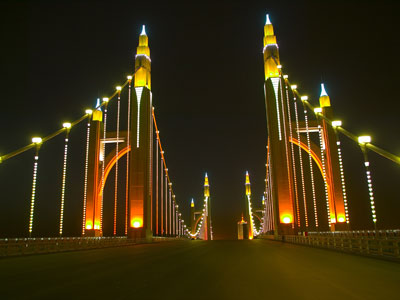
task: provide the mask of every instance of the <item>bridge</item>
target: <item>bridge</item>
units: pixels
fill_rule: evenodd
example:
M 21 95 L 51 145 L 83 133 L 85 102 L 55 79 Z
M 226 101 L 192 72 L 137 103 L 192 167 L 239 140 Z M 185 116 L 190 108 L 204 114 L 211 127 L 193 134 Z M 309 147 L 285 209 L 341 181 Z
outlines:
M 264 90 L 267 126 L 265 157 L 265 184 L 262 203 L 252 198 L 251 171 L 243 174 L 244 221 L 248 223 L 248 241 L 214 241 L 213 221 L 219 218 L 213 211 L 212 176 L 205 173 L 203 182 L 199 182 L 203 199 L 181 199 L 175 194 L 171 171 L 167 166 L 167 156 L 156 117 L 157 109 L 153 104 L 149 39 L 144 25 L 140 33 L 133 72 L 107 97 L 98 98 L 94 106 L 86 109 L 77 119 L 61 123 L 59 129 L 44 136 L 34 136 L 30 144 L 0 156 L 0 168 L 6 168 L 9 163 L 30 155 L 32 169 L 27 212 L 19 208 L 18 215 L 27 215 L 24 231 L 16 233 L 6 228 L 2 229 L 0 244 L 1 256 L 20 256 L 25 254 L 54 253 L 43 256 L 29 256 L 0 260 L 0 268 L 13 280 L 4 291 L 9 298 L 24 285 L 27 289 L 18 292 L 18 296 L 50 296 L 67 287 L 67 294 L 72 296 L 86 287 L 115 277 L 113 282 L 105 284 L 104 291 L 94 291 L 95 296 L 124 296 L 132 281 L 137 282 L 136 294 L 144 298 L 162 297 L 166 293 L 182 298 L 193 290 L 192 281 L 204 283 L 197 295 L 227 298 L 269 295 L 278 296 L 285 292 L 287 298 L 308 298 L 307 291 L 330 298 L 391 298 L 398 289 L 396 279 L 400 269 L 393 261 L 400 260 L 400 230 L 396 227 L 389 228 L 382 220 L 386 215 L 378 210 L 391 204 L 375 197 L 373 154 L 399 167 L 400 158 L 374 144 L 371 136 L 355 134 L 346 129 L 344 122 L 334 117 L 334 100 L 329 98 L 329 83 L 321 83 L 319 101 L 303 94 L 281 64 L 277 39 L 268 14 L 264 27 L 263 49 L 264 65 Z M 352 199 L 347 196 L 352 187 L 346 180 L 345 159 L 354 155 L 343 151 L 342 145 L 352 143 L 362 159 L 359 165 L 364 176 L 358 179 L 364 188 L 359 197 L 368 205 L 368 212 L 363 219 L 352 219 Z M 79 230 L 72 235 L 65 235 L 65 208 L 68 201 L 78 202 L 76 198 L 68 198 L 69 190 L 83 191 L 79 198 Z M 39 206 L 38 188 L 45 189 L 50 179 L 58 174 L 59 193 L 51 197 L 57 204 L 57 211 Z M 51 161 L 54 166 L 61 166 L 60 170 L 47 173 L 41 172 L 41 162 L 46 160 L 45 149 L 54 149 L 61 144 L 59 162 Z M 57 234 L 44 236 L 37 226 L 40 217 L 46 218 L 47 214 L 57 215 Z M 78 265 L 82 271 L 81 279 L 70 279 Z M 25 270 L 34 268 L 40 276 L 27 275 Z M 75 141 L 84 152 L 71 152 Z M 81 167 L 82 176 L 72 173 L 77 164 Z M 198 271 L 189 276 L 188 266 Z M 293 281 L 291 289 L 287 289 L 287 281 Z M 185 221 L 187 207 L 191 211 Z M 38 278 L 47 278 L 46 285 Z M 78 141 L 73 135 L 85 137 Z M 362 274 L 362 280 L 352 280 Z M 61 269 L 65 271 L 53 277 Z

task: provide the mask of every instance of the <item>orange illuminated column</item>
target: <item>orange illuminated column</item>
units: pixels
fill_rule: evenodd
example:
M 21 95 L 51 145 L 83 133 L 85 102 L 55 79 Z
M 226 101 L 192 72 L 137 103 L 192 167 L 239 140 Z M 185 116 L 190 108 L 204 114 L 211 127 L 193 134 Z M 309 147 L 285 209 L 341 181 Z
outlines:
M 128 238 L 145 238 L 149 239 L 152 237 L 151 224 L 152 179 L 151 173 L 152 161 L 152 135 L 153 131 L 152 108 L 151 79 L 151 68 L 150 51 L 148 45 L 148 38 L 145 31 L 144 25 L 142 31 L 139 37 L 139 44 L 135 58 L 135 71 L 133 97 L 133 102 L 131 106 L 131 134 L 130 138 L 131 142 L 131 146 L 129 172 L 129 198 L 128 209 L 129 215 Z
M 100 183 L 101 178 L 100 173 L 100 154 L 101 150 L 100 143 L 100 137 L 103 130 L 103 114 L 100 107 L 93 111 L 90 123 L 90 138 L 89 142 L 88 165 L 87 190 L 85 225 L 85 236 L 101 236 L 101 199 L 98 194 L 98 186 Z
M 290 153 L 289 128 L 287 102 L 285 81 L 282 77 L 279 55 L 279 50 L 273 27 L 267 14 L 266 23 L 264 27 L 264 46 L 263 53 L 264 57 L 265 85 L 264 85 L 266 109 L 270 157 L 270 162 L 271 192 L 274 210 L 274 222 L 275 234 L 293 234 L 296 230 L 295 226 L 294 214 L 292 160 Z
M 349 228 L 346 222 L 346 216 L 340 170 L 337 142 L 336 134 L 332 126 L 327 123 L 322 117 L 320 121 L 323 129 L 323 143 L 325 147 L 326 161 L 326 175 L 328 182 L 329 192 L 328 190 L 331 226 L 331 231 L 340 230 L 345 230 Z M 321 84 L 320 106 L 322 109 L 322 114 L 329 119 L 332 120 L 333 114 L 330 102 L 330 98 L 326 92 L 323 84 Z

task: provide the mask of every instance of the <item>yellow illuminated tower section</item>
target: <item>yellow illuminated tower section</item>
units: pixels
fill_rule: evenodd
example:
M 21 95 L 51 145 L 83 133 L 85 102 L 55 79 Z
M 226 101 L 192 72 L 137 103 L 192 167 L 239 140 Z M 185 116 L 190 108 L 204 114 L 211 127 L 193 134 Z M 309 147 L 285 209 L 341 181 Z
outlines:
M 282 76 L 279 55 L 279 50 L 273 26 L 267 14 L 264 29 L 263 50 L 265 79 L 265 83 L 264 87 L 267 119 L 270 159 L 270 165 L 271 191 L 275 217 L 275 234 L 293 234 L 295 230 L 295 219 L 293 203 L 294 194 L 293 189 L 292 159 L 290 155 L 288 111 L 286 92 L 287 84 Z
M 249 176 L 248 171 L 246 171 L 245 188 L 246 192 L 247 208 L 248 212 L 249 228 L 249 238 L 250 240 L 253 239 L 254 235 L 253 229 L 254 227 L 252 212 L 251 201 L 251 189 Z
M 210 206 L 210 197 L 209 182 L 207 172 L 205 175 L 204 185 L 204 189 L 205 209 L 205 222 L 204 226 L 205 230 L 204 234 L 205 240 L 211 240 L 212 238 L 211 225 Z
M 151 79 L 151 67 L 150 50 L 148 46 L 148 37 L 145 30 L 144 24 L 139 39 L 139 44 L 135 58 L 134 85 L 131 109 L 131 144 L 129 174 L 129 196 L 128 211 L 129 215 L 128 234 L 128 238 L 150 239 L 152 237 L 151 226 L 152 177 L 151 175 L 152 157 L 152 137 L 153 131 L 152 108 Z
M 345 207 L 345 196 L 343 192 L 343 184 L 340 172 L 339 157 L 336 133 L 332 126 L 327 123 L 325 119 L 321 118 L 319 122 L 323 132 L 323 142 L 325 147 L 326 167 L 326 175 L 328 183 L 328 189 L 330 213 L 331 231 L 341 230 L 348 230 L 347 215 Z M 333 113 L 330 102 L 330 98 L 325 89 L 324 84 L 321 84 L 321 92 L 319 100 L 323 115 L 328 119 L 333 120 Z

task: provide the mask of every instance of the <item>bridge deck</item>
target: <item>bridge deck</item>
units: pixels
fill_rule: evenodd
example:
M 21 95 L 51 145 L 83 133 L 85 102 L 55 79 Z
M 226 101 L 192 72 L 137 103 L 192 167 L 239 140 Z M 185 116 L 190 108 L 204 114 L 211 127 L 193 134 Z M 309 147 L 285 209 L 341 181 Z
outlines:
M 62 253 L 0 259 L 1 299 L 46 299 L 55 296 L 59 298 L 84 299 L 197 299 L 207 297 L 211 299 L 250 299 L 255 296 L 264 299 L 370 299 L 397 299 L 400 291 L 400 264 L 314 248 L 263 240 L 252 241 L 181 241 Z

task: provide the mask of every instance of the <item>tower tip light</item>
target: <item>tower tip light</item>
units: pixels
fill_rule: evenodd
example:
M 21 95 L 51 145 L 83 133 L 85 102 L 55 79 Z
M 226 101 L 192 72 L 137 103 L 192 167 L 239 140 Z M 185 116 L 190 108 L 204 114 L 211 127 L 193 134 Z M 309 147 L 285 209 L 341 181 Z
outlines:
M 320 107 L 316 107 L 318 108 L 314 108 L 314 112 L 317 113 L 322 113 L 322 108 Z
M 341 127 L 342 125 L 342 121 L 338 120 L 334 121 L 332 121 L 332 127 Z
M 304 101 L 308 100 L 308 96 L 301 96 L 301 100 Z
M 142 25 L 142 31 L 140 35 L 146 35 L 145 26 L 146 25 Z
M 321 92 L 320 97 L 327 96 L 329 95 L 327 94 L 323 83 L 321 83 Z
M 32 143 L 38 144 L 42 143 L 42 138 L 38 137 L 33 137 L 32 139 Z
M 271 24 L 269 17 L 269 14 L 266 14 L 266 25 Z
M 371 141 L 371 137 L 369 136 L 362 136 L 358 137 L 358 142 L 361 144 L 370 143 Z
M 67 128 L 67 129 L 71 128 L 71 123 L 67 122 L 63 123 L 63 128 Z

